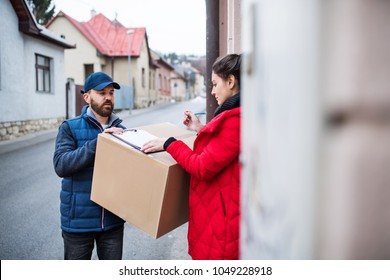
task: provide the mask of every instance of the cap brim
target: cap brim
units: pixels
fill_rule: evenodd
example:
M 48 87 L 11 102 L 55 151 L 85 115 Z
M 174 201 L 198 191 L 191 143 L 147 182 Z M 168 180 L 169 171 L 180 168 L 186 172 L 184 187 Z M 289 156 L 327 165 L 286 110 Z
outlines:
M 118 83 L 114 82 L 108 82 L 100 84 L 93 88 L 93 89 L 98 90 L 102 90 L 108 86 L 108 85 L 112 84 L 115 90 L 116 89 L 120 89 L 120 85 Z

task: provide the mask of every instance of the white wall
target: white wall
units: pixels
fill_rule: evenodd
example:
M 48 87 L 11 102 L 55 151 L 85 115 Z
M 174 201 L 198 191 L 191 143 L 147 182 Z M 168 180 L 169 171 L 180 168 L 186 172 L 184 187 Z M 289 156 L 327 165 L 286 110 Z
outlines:
M 318 155 L 317 151 L 319 127 L 318 78 L 318 32 L 320 28 L 319 1 L 313 0 L 284 0 L 262 1 L 249 0 L 243 2 L 243 49 L 244 53 L 242 103 L 243 108 L 242 121 L 242 214 L 241 257 L 245 259 L 309 259 L 313 257 L 314 223 L 316 212 L 316 176 Z
M 265 0 L 261 1 L 247 0 L 243 6 L 243 48 L 245 55 L 243 71 L 242 192 L 242 217 L 241 256 L 245 259 L 277 259 L 390 260 L 390 175 L 389 171 L 390 153 L 390 63 L 390 1 L 376 0 Z
M 62 117 L 66 115 L 66 85 L 64 63 L 64 49 L 60 47 L 30 37 L 25 35 L 24 40 L 25 45 L 24 52 L 25 61 L 24 72 L 25 79 L 24 88 L 26 94 L 24 99 L 25 113 L 21 115 L 26 119 L 53 118 Z M 36 86 L 35 77 L 35 53 L 46 56 L 52 59 L 51 72 L 51 93 L 43 93 L 35 91 Z
M 24 97 L 24 79 L 23 75 L 24 71 L 24 55 L 23 36 L 18 30 L 18 19 L 9 1 L 1 1 L 0 7 L 1 11 L 0 22 L 0 73 L 1 77 L 0 94 L 1 98 L 0 107 L 0 122 L 12 120 L 19 115 L 19 106 L 23 103 Z
M 18 19 L 9 1 L 1 1 L 2 16 L 0 18 L 1 75 L 1 85 L 0 94 L 1 98 L 0 107 L 0 122 L 39 119 L 65 117 L 65 89 L 64 60 L 63 48 L 57 46 L 21 33 L 18 28 Z M 36 92 L 35 77 L 35 52 L 53 59 L 52 72 L 52 93 L 40 93 Z

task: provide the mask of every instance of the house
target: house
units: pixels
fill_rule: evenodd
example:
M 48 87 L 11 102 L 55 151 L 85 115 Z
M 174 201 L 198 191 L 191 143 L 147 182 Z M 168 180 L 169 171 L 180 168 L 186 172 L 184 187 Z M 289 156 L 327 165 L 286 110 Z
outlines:
M 190 69 L 191 77 L 191 91 L 190 89 L 191 95 L 189 95 L 193 98 L 200 96 L 201 96 L 204 91 L 205 91 L 204 86 L 204 77 L 198 69 L 192 66 L 190 66 L 189 69 Z
M 161 103 L 170 102 L 172 98 L 171 81 L 170 83 L 172 73 L 175 71 L 174 67 L 162 58 L 159 54 L 154 51 L 151 51 L 152 57 L 157 67 L 155 75 L 158 101 L 158 103 Z
M 156 67 L 151 59 L 146 30 L 145 28 L 125 28 L 118 20 L 111 21 L 102 14 L 97 14 L 93 11 L 91 19 L 86 22 L 80 22 L 74 19 L 70 16 L 61 11 L 47 24 L 47 28 L 76 43 L 77 47 L 74 49 L 65 51 L 65 74 L 67 78 L 73 79 L 76 84 L 83 85 L 86 78 L 93 72 L 102 71 L 113 77 L 113 79 L 121 85 L 121 89 L 116 92 L 116 99 L 115 106 L 118 109 L 135 108 L 142 108 L 151 105 L 151 101 L 154 81 L 152 81 L 153 77 L 150 73 L 154 72 Z
M 171 96 L 172 100 L 179 101 L 184 101 L 186 98 L 186 92 L 187 92 L 186 88 L 187 84 L 184 75 L 179 73 L 180 72 L 176 70 L 176 67 L 174 67 L 176 71 L 172 71 L 171 74 L 170 78 Z
M 183 76 L 186 82 L 186 92 L 184 100 L 185 99 L 190 99 L 194 98 L 198 96 L 201 96 L 204 90 L 204 77 L 199 70 L 192 66 L 193 65 L 189 62 L 182 62 L 179 64 L 175 65 L 175 68 L 176 72 L 180 73 L 181 76 Z
M 0 31 L 0 95 L 2 100 L 0 104 L 0 140 L 9 140 L 31 132 L 58 127 L 66 115 L 64 54 L 64 50 L 75 48 L 72 44 L 38 24 L 31 12 L 25 0 L 3 0 L 1 4 Z

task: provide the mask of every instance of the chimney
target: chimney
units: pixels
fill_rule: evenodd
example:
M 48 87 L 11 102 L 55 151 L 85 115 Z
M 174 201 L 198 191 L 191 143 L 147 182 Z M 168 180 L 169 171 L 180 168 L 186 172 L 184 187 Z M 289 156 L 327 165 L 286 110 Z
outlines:
M 96 11 L 97 10 L 93 9 L 91 11 L 91 18 L 95 17 L 96 15 Z

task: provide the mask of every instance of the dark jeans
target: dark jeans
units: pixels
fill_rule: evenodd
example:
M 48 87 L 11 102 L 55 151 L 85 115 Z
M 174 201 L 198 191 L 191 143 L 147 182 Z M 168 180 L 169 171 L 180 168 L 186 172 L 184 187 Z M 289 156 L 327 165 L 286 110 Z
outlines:
M 124 226 L 120 226 L 110 230 L 101 232 L 73 233 L 62 231 L 62 235 L 64 242 L 64 260 L 90 260 L 93 252 L 95 240 L 96 241 L 97 255 L 100 260 L 122 260 Z

